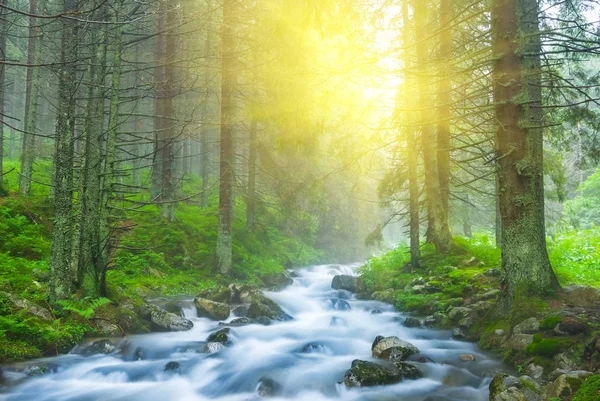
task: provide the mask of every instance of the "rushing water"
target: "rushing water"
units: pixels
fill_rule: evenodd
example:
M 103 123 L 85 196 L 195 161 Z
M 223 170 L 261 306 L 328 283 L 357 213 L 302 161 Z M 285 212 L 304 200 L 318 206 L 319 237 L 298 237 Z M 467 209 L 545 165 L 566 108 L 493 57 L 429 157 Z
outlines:
M 492 374 L 502 368 L 501 364 L 480 351 L 474 344 L 453 340 L 447 331 L 407 328 L 401 325 L 402 316 L 389 305 L 380 302 L 355 300 L 349 293 L 331 290 L 331 280 L 335 274 L 352 274 L 356 266 L 323 265 L 300 270 L 292 285 L 282 291 L 265 294 L 280 304 L 295 320 L 265 326 L 256 324 L 233 328 L 236 338 L 233 345 L 215 354 L 201 354 L 196 351 L 209 334 L 222 327 L 217 322 L 197 317 L 193 307 L 184 305 L 183 313 L 194 322 L 194 328 L 188 332 L 160 333 L 128 337 L 129 344 L 124 351 L 86 357 L 72 354 L 36 361 L 53 367 L 52 373 L 31 377 L 5 369 L 5 375 L 17 383 L 0 390 L 1 401 L 193 401 L 197 400 L 248 401 L 262 399 L 257 393 L 258 382 L 263 378 L 269 378 L 281 384 L 281 393 L 276 399 L 300 401 L 385 401 L 389 400 L 416 401 L 483 401 L 488 399 L 487 388 Z M 421 350 L 421 355 L 429 358 L 428 363 L 415 363 L 425 374 L 425 378 L 387 386 L 348 389 L 340 382 L 354 359 L 370 360 L 371 345 L 376 335 L 397 336 L 414 344 Z M 180 362 L 180 372 L 165 372 L 165 364 L 172 361 Z M 139 346 L 144 350 L 145 360 L 134 360 L 133 354 Z M 344 310 L 344 304 L 334 301 L 340 297 L 349 297 L 350 310 Z M 472 354 L 476 360 L 467 362 L 460 361 L 460 354 Z M 370 313 L 377 309 L 383 313 Z

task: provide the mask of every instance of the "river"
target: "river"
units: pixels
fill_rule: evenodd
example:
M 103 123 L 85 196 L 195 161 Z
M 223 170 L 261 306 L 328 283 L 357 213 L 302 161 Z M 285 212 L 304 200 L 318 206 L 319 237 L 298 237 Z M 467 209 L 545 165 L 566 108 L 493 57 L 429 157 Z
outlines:
M 6 401 L 249 401 L 262 399 L 256 392 L 261 379 L 268 378 L 279 384 L 279 394 L 272 400 L 315 401 L 484 401 L 488 399 L 488 386 L 493 374 L 505 368 L 501 363 L 482 352 L 475 344 L 453 340 L 449 331 L 419 328 L 406 328 L 401 323 L 404 316 L 386 303 L 360 300 L 331 288 L 332 278 L 338 274 L 354 274 L 357 265 L 321 265 L 298 270 L 293 284 L 280 292 L 267 292 L 266 295 L 281 305 L 294 319 L 288 322 L 278 322 L 268 326 L 253 324 L 234 328 L 235 338 L 232 345 L 215 354 L 201 354 L 196 352 L 199 342 L 205 340 L 209 334 L 222 327 L 216 322 L 197 316 L 190 300 L 182 312 L 195 323 L 192 331 L 157 333 L 128 337 L 129 344 L 124 351 L 87 357 L 71 354 L 36 361 L 53 367 L 53 372 L 38 376 L 21 378 L 18 373 L 10 373 L 17 384 L 0 389 L 0 400 Z M 415 345 L 428 360 L 424 363 L 414 362 L 424 373 L 424 378 L 386 386 L 347 389 L 342 382 L 344 373 L 355 359 L 371 360 L 371 345 L 377 335 L 398 337 Z M 168 362 L 179 362 L 179 369 L 175 372 L 164 371 Z M 134 360 L 134 351 L 143 348 L 144 360 Z M 460 355 L 473 355 L 475 361 L 462 361 Z M 345 298 L 351 309 L 344 303 L 336 301 L 341 296 Z

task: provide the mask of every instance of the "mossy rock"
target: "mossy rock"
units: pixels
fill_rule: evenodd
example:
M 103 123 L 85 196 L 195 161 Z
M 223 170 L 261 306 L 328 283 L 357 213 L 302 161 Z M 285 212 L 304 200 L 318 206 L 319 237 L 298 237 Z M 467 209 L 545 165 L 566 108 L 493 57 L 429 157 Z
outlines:
M 548 316 L 540 322 L 540 330 L 553 330 L 557 325 L 563 321 L 563 318 L 558 316 Z
M 197 297 L 209 300 L 214 302 L 225 303 L 230 303 L 232 296 L 232 292 L 230 288 L 223 286 L 207 289 L 200 292 Z
M 375 363 L 359 360 L 354 360 L 351 365 L 351 369 L 347 370 L 344 376 L 344 383 L 349 387 L 363 387 L 394 384 L 402 381 L 402 375 L 398 372 Z
M 570 339 L 556 338 L 540 338 L 540 335 L 534 335 L 533 342 L 525 348 L 525 352 L 534 355 L 545 357 L 551 357 L 564 351 L 568 349 L 573 343 Z

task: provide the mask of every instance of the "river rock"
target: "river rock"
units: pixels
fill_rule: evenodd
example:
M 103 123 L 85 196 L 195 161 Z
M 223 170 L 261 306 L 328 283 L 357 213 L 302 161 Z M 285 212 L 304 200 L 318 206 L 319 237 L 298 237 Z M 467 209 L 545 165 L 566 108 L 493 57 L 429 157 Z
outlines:
M 364 387 L 380 385 L 385 385 L 397 383 L 401 381 L 402 377 L 399 372 L 387 368 L 375 363 L 359 360 L 354 360 L 352 363 L 351 368 L 345 372 L 344 379 L 344 383 L 349 387 Z
M 232 339 L 234 338 L 235 332 L 229 328 L 223 328 L 209 335 L 206 340 L 208 343 L 215 342 L 220 343 L 226 346 L 232 344 Z
M 258 385 L 257 390 L 258 395 L 262 397 L 275 397 L 280 395 L 282 390 L 282 386 L 274 380 L 270 378 L 261 378 Z
M 596 309 L 600 308 L 600 288 L 596 288 L 576 285 L 570 286 L 563 289 L 563 300 L 568 306 L 575 307 L 580 307 L 588 309 Z
M 269 288 L 277 290 L 282 289 L 292 284 L 294 280 L 284 271 L 280 271 L 282 272 L 271 273 L 260 276 L 260 278 L 263 282 L 267 288 Z
M 570 399 L 569 397 L 576 393 L 579 388 L 587 378 L 593 375 L 593 373 L 585 371 L 573 371 L 568 373 L 560 375 L 556 380 L 551 383 L 546 387 L 545 394 L 545 398 L 557 398 L 561 400 Z
M 174 373 L 180 373 L 181 371 L 180 365 L 178 362 L 170 361 L 172 362 L 169 362 L 165 365 L 164 370 L 165 372 Z
M 247 317 L 239 317 L 241 318 L 236 318 L 232 320 L 228 323 L 229 325 L 240 326 L 253 323 L 255 322 L 254 320 Z
M 400 361 L 398 362 L 394 362 L 393 365 L 403 379 L 415 380 L 423 377 L 423 374 L 415 365 Z
M 266 317 L 273 320 L 284 321 L 292 320 L 292 317 L 285 313 L 279 305 L 270 299 L 261 294 L 260 296 L 257 295 L 253 296 L 253 299 L 248 310 L 248 317 L 253 318 Z
M 381 336 L 377 336 L 372 346 L 372 355 L 374 358 L 385 359 L 392 361 L 403 361 L 420 352 L 419 349 L 412 344 L 403 340 L 402 340 L 395 336 L 385 337 Z
M 232 300 L 232 292 L 231 287 L 219 286 L 212 288 L 203 290 L 197 295 L 197 299 L 198 298 L 206 299 L 214 302 L 225 303 L 230 303 Z
M 513 334 L 506 342 L 505 347 L 512 350 L 519 351 L 523 351 L 529 345 L 533 342 L 533 335 L 529 334 Z
M 206 343 L 203 349 L 204 353 L 212 354 L 215 353 L 219 352 L 225 349 L 225 345 L 223 343 L 219 342 L 209 342 L 207 343 Z
M 333 278 L 331 287 L 334 289 L 339 289 L 346 290 L 352 292 L 356 292 L 358 285 L 358 277 L 347 275 L 337 275 Z
M 460 320 L 470 315 L 472 311 L 470 308 L 464 307 L 453 307 L 448 311 L 448 315 L 447 316 L 450 322 L 455 323 L 456 323 Z
M 532 317 L 523 321 L 515 326 L 514 325 L 513 332 L 515 334 L 534 334 L 539 332 L 540 326 L 540 322 L 536 318 Z
M 563 369 L 568 371 L 573 370 L 575 370 L 576 366 L 574 362 L 568 357 L 566 353 L 560 353 L 556 355 L 555 355 L 553 359 L 553 366 L 558 369 Z
M 238 305 L 233 308 L 231 312 L 235 315 L 233 316 L 242 317 L 247 317 L 248 313 L 249 306 L 247 305 Z
M 461 328 L 454 328 L 452 331 L 452 337 L 457 340 L 463 340 L 467 339 L 467 335 L 463 329 Z
M 335 298 L 330 298 L 329 300 L 333 309 L 335 310 L 344 311 L 351 310 L 351 307 L 349 303 L 341 299 Z
M 537 401 L 541 398 L 538 393 L 530 388 L 525 382 L 518 378 L 504 374 L 500 374 L 495 376 L 489 386 L 490 394 L 489 401 Z
M 190 330 L 193 326 L 193 322 L 185 318 L 169 312 L 154 305 L 146 304 L 144 307 L 140 308 L 140 312 L 141 316 L 149 320 L 152 324 L 154 329 L 161 331 L 185 331 Z
M 194 299 L 194 303 L 196 307 L 197 311 L 199 317 L 207 317 L 214 320 L 224 320 L 229 317 L 230 313 L 229 305 L 223 303 L 212 301 L 208 299 L 198 297 Z
M 402 324 L 406 327 L 412 328 L 416 328 L 421 327 L 421 322 L 419 319 L 412 317 L 407 317 L 403 322 Z
M 528 364 L 525 370 L 526 374 L 536 380 L 540 380 L 543 376 L 544 372 L 544 368 L 541 366 L 534 363 Z
M 569 317 L 565 317 L 553 330 L 555 334 L 562 336 L 574 336 L 582 333 L 588 335 L 591 330 L 590 326 L 585 321 L 581 320 L 576 317 L 571 316 Z
M 85 356 L 91 356 L 99 354 L 109 354 L 115 351 L 116 347 L 112 341 L 108 339 L 100 339 L 87 344 L 79 345 L 71 352 L 74 354 Z

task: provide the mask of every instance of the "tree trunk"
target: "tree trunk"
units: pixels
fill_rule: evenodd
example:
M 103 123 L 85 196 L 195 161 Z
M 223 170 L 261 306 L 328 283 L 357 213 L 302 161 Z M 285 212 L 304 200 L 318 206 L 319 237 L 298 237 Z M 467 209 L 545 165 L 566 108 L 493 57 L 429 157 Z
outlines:
M 441 197 L 441 204 L 447 217 L 449 212 L 450 174 L 450 168 L 451 110 L 452 72 L 450 69 L 452 54 L 452 30 L 451 26 L 453 17 L 451 4 L 450 0 L 440 0 L 440 33 L 439 37 L 440 45 L 440 55 L 439 60 L 442 72 L 439 77 L 438 106 L 438 130 L 437 145 L 438 169 Z
M 6 3 L 6 0 L 0 0 L 0 61 L 6 60 L 7 23 L 7 10 L 3 7 Z M 5 78 L 6 68 L 4 63 L 0 62 L 0 118 L 4 121 L 5 103 Z M 3 160 L 4 146 L 4 126 L 3 122 L 0 126 L 0 196 L 4 196 L 6 193 L 3 183 L 4 179 Z
M 219 200 L 219 217 L 216 254 L 218 268 L 221 273 L 227 275 L 232 267 L 232 230 L 233 208 L 233 177 L 234 147 L 232 134 L 233 106 L 233 97 L 235 58 L 235 51 L 233 33 L 233 0 L 225 0 L 223 10 L 222 33 L 222 53 L 221 112 L 220 143 L 220 177 Z
M 110 93 L 109 116 L 109 120 L 106 143 L 106 158 L 104 166 L 104 181 L 100 211 L 100 254 L 96 264 L 97 286 L 99 294 L 104 295 L 106 291 L 106 274 L 108 263 L 109 255 L 111 251 L 111 234 L 112 236 L 110 213 L 110 205 L 111 197 L 115 191 L 117 180 L 117 163 L 116 152 L 118 139 L 119 117 L 119 100 L 121 84 L 121 78 L 122 70 L 121 66 L 122 48 L 122 37 L 123 25 L 119 23 L 123 4 L 123 0 L 117 0 L 114 6 L 115 14 L 114 19 L 118 24 L 115 30 L 115 36 L 113 40 L 114 51 L 113 55 L 112 76 Z
M 428 220 L 427 240 L 434 245 L 438 252 L 448 252 L 451 244 L 451 238 L 449 230 L 447 212 L 443 205 L 440 185 L 437 153 L 438 149 L 437 138 L 433 124 L 434 119 L 433 106 L 428 104 L 429 92 L 428 76 L 433 76 L 429 61 L 428 47 L 424 44 L 419 44 L 416 49 L 417 63 L 419 70 L 418 88 L 422 135 L 422 141 L 425 176 L 425 189 L 427 201 Z M 427 39 L 427 16 L 428 2 L 424 0 L 414 0 L 414 9 L 416 32 L 416 40 L 421 41 Z
M 542 103 L 540 79 L 541 69 L 540 55 L 541 51 L 537 0 L 494 0 L 492 7 L 492 42 L 495 58 L 493 70 L 495 110 L 497 125 L 496 138 L 498 157 L 498 168 L 499 206 L 501 215 L 502 271 L 503 293 L 509 305 L 519 298 L 550 292 L 560 287 L 547 256 L 544 213 L 543 162 L 543 117 L 540 107 Z
M 33 162 L 35 158 L 35 135 L 37 115 L 39 84 L 39 67 L 27 67 L 25 111 L 24 110 L 25 132 L 23 136 L 21 158 L 21 167 L 19 179 L 19 194 L 22 196 L 29 196 L 31 192 L 31 186 L 33 170 Z M 34 16 L 38 13 L 37 0 L 30 0 L 30 6 L 29 11 L 31 15 L 29 19 L 28 60 L 28 65 L 35 65 L 39 63 L 40 41 L 40 33 L 37 27 L 37 18 Z M 43 5 L 40 10 L 44 9 Z
M 211 153 L 209 150 L 209 136 L 211 131 L 209 113 L 210 108 L 209 106 L 211 86 L 210 71 L 211 62 L 212 28 L 210 13 L 206 25 L 205 52 L 205 62 L 206 64 L 204 72 L 204 86 L 205 94 L 203 106 L 203 118 L 201 130 L 200 147 L 200 164 L 202 185 L 201 204 L 202 207 L 208 207 L 209 170 L 209 160 Z M 213 3 L 209 0 L 207 2 L 207 8 L 210 9 Z
M 78 23 L 71 19 L 62 19 L 61 60 L 59 79 L 57 120 L 55 136 L 56 141 L 54 163 L 54 203 L 55 211 L 51 251 L 50 274 L 50 296 L 53 301 L 70 298 L 73 293 L 75 275 L 72 266 L 72 218 L 73 196 L 73 169 L 76 97 L 77 93 L 77 83 Z M 64 0 L 64 14 L 76 14 L 78 1 L 74 0 Z
M 412 98 L 415 87 L 414 85 L 415 81 L 410 69 L 412 68 L 406 56 L 405 61 L 405 81 L 403 86 L 404 90 L 405 112 L 406 128 L 407 155 L 409 196 L 409 225 L 410 247 L 411 265 L 414 269 L 418 268 L 418 260 L 421 256 L 420 249 L 420 218 L 419 195 L 418 168 L 418 160 L 419 150 L 417 134 L 414 125 L 413 112 L 408 110 L 408 99 Z M 404 45 L 407 49 L 412 41 L 410 39 L 414 36 L 410 27 L 409 10 L 409 4 L 405 1 L 402 6 Z
M 249 138 L 248 172 L 247 208 L 246 213 L 246 228 L 248 232 L 254 232 L 256 219 L 256 180 L 257 158 L 257 121 L 253 118 L 250 129 Z

